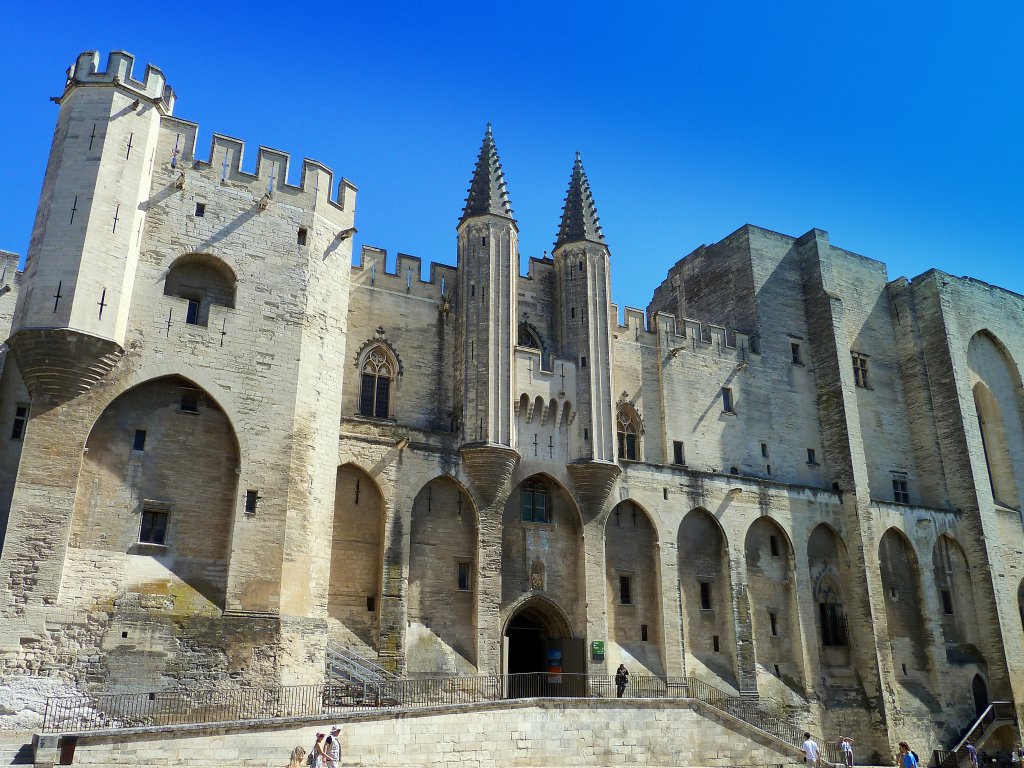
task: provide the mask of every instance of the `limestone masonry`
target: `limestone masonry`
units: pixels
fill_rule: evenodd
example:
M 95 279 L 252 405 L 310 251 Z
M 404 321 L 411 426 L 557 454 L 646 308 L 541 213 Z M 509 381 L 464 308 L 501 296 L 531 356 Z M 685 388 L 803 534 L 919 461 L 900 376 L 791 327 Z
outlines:
M 794 238 L 748 225 L 675 263 L 645 311 L 627 308 L 620 326 L 609 283 L 610 254 L 582 163 L 575 159 L 551 258 L 533 259 L 521 276 L 517 227 L 490 127 L 484 137 L 457 232 L 457 267 L 433 264 L 424 283 L 419 259 L 401 254 L 391 272 L 384 252 L 367 246 L 352 264 L 357 188 L 318 163 L 259 146 L 255 175 L 242 171 L 243 143 L 216 133 L 207 152 L 195 147 L 198 124 L 173 116 L 174 93 L 154 66 L 133 75 L 130 54 L 88 52 L 69 69 L 24 271 L 13 253 L 0 258 L 0 524 L 0 674 L 57 677 L 90 693 L 323 682 L 327 643 L 347 646 L 405 677 L 543 671 L 611 673 L 623 662 L 634 675 L 693 676 L 733 692 L 776 700 L 797 720 L 831 737 L 853 736 L 860 754 L 888 755 L 898 739 L 946 746 L 989 701 L 1024 701 L 1022 502 L 1024 498 L 1024 296 L 936 270 L 890 281 L 884 264 L 833 246 L 821 229 Z

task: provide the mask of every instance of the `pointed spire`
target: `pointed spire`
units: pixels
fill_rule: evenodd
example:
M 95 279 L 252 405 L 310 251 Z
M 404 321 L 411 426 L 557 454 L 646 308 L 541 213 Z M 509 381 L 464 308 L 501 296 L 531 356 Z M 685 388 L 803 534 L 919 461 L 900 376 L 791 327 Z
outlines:
M 565 200 L 559 229 L 554 248 L 555 250 L 568 243 L 587 241 L 604 244 L 605 242 L 588 180 L 578 151 L 577 152 Z
M 488 123 L 480 152 L 470 185 L 461 221 L 474 216 L 490 214 L 514 218 L 507 191 L 504 175 L 493 138 L 490 122 Z

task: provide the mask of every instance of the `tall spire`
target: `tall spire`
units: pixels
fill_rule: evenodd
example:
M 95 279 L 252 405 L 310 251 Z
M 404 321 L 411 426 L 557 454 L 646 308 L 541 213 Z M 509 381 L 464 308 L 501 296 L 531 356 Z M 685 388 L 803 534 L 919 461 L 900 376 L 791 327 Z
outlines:
M 470 185 L 461 221 L 474 216 L 490 214 L 513 218 L 513 212 L 511 208 L 503 171 L 493 138 L 490 122 L 488 123 L 478 159 Z
M 559 230 L 554 247 L 555 251 L 564 244 L 576 242 L 587 241 L 604 244 L 605 242 L 588 180 L 578 151 L 577 152 L 565 200 Z

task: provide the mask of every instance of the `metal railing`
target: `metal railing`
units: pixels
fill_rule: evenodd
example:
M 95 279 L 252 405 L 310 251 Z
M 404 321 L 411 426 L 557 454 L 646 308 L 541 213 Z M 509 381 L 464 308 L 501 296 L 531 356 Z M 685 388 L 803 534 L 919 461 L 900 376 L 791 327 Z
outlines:
M 990 727 L 998 721 L 1009 723 L 1016 723 L 1016 711 L 1012 702 L 992 702 L 978 717 L 974 722 L 962 735 L 954 747 L 949 750 L 938 749 L 933 751 L 933 764 L 939 768 L 957 768 L 968 761 L 967 742 L 970 741 L 976 748 L 980 748 L 983 737 Z
M 360 655 L 348 648 L 333 642 L 328 642 L 326 650 L 326 671 L 330 682 L 365 683 L 380 683 L 397 680 L 396 676 L 372 660 Z
M 618 696 L 613 676 L 606 675 L 527 673 L 523 674 L 397 679 L 374 683 L 343 682 L 338 684 L 244 689 L 178 690 L 155 693 L 121 694 L 48 698 L 42 732 L 82 732 L 122 728 L 201 724 L 205 723 L 327 716 L 336 717 L 350 714 L 544 697 L 592 699 L 612 699 Z M 799 749 L 805 730 L 776 716 L 754 699 L 737 697 L 695 678 L 662 678 L 654 676 L 631 675 L 624 697 L 629 699 L 696 699 Z M 841 762 L 837 744 L 821 743 L 822 757 L 829 762 Z

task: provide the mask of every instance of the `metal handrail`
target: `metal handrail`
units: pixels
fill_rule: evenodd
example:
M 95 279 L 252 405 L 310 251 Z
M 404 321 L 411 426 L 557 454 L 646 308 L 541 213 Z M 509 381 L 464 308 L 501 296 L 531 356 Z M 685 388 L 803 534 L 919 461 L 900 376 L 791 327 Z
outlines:
M 539 697 L 594 699 L 615 699 L 617 692 L 612 675 L 526 673 L 522 674 L 397 679 L 375 682 L 241 689 L 175 690 L 155 693 L 86 695 L 47 698 L 42 731 L 47 732 L 83 732 L 121 728 L 195 724 L 234 721 L 327 716 L 334 718 L 347 714 L 453 705 Z M 626 697 L 648 699 L 696 699 L 799 749 L 805 730 L 769 712 L 755 700 L 732 695 L 698 679 L 633 675 L 629 680 Z M 822 757 L 834 763 L 840 758 L 835 744 L 822 744 Z
M 1012 702 L 991 702 L 982 712 L 961 737 L 956 745 L 949 750 L 937 749 L 933 751 L 933 761 L 937 768 L 957 768 L 967 756 L 966 744 L 970 739 L 977 748 L 982 737 L 991 725 L 997 721 L 1016 722 L 1016 711 Z
M 369 659 L 358 654 L 350 649 L 329 641 L 326 651 L 326 663 L 328 674 L 332 673 L 337 677 L 346 678 L 345 671 L 350 673 L 347 677 L 361 683 L 366 682 L 378 683 L 398 679 L 395 675 Z

